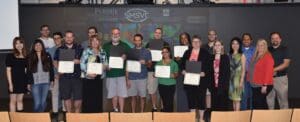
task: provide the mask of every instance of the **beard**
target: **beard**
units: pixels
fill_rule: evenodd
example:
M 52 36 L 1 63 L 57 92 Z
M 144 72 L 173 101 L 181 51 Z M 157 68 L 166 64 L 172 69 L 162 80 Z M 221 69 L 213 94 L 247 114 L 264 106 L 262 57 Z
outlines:
M 114 43 L 118 43 L 120 39 L 120 37 L 112 37 L 112 42 Z

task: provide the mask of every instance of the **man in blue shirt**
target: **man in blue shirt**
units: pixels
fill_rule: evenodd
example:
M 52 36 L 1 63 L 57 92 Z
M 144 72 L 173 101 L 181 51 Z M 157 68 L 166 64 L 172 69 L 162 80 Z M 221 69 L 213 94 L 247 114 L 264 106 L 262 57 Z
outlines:
M 82 53 L 83 49 L 82 49 L 81 45 L 75 43 L 74 40 L 75 39 L 74 34 L 72 31 L 67 31 L 65 34 L 65 44 L 58 48 L 55 53 L 54 58 L 54 62 L 57 67 L 59 67 L 58 64 L 59 61 L 63 61 L 60 56 L 61 54 L 61 50 L 74 50 L 75 54 L 73 59 L 74 63 L 74 72 L 72 73 L 60 73 L 59 78 L 59 89 L 60 97 L 64 100 L 64 104 L 67 110 L 67 112 L 72 112 L 72 103 L 74 103 L 74 109 L 76 113 L 80 113 L 81 109 L 82 97 L 82 82 L 80 79 L 81 73 L 80 64 L 80 60 Z M 71 99 L 72 97 L 73 101 Z
M 245 33 L 242 35 L 243 45 L 243 54 L 245 55 L 246 59 L 246 73 L 244 74 L 247 74 L 248 68 L 251 61 L 253 54 L 254 56 L 255 50 L 255 46 L 251 43 L 253 42 L 252 37 L 249 33 Z M 242 96 L 241 105 L 241 110 L 253 109 L 252 108 L 252 93 L 251 86 L 249 81 L 245 81 L 244 84 L 244 91 Z
M 147 65 L 151 64 L 151 55 L 150 51 L 143 47 L 142 43 L 143 39 L 143 36 L 140 34 L 136 34 L 134 35 L 134 39 L 133 41 L 135 46 L 130 53 L 137 53 L 133 55 L 136 55 L 138 60 L 141 64 L 141 71 L 140 73 L 126 72 L 126 76 L 128 91 L 128 96 L 132 97 L 131 98 L 131 102 L 132 112 L 135 112 L 137 97 L 138 95 L 140 98 L 140 103 L 141 111 L 139 112 L 144 112 L 144 108 L 146 95 L 147 81 L 147 76 L 148 72 L 147 69 Z

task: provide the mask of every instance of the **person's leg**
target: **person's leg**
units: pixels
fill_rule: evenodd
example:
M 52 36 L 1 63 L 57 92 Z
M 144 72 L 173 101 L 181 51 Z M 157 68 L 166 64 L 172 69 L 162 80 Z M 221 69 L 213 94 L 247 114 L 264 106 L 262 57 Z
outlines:
M 206 99 L 205 97 L 206 101 L 206 109 L 210 109 L 211 107 L 211 94 L 209 90 L 207 88 L 206 95 Z
M 117 112 L 119 111 L 117 106 L 118 100 L 117 93 L 117 89 L 116 78 L 107 78 L 106 81 L 106 88 L 108 92 L 107 95 L 108 93 L 107 97 L 108 99 L 112 99 L 112 103 L 113 111 Z
M 48 95 L 49 87 L 50 86 L 49 83 L 45 83 L 47 84 L 41 84 L 41 107 L 40 112 L 44 112 L 46 108 L 47 104 L 46 100 Z
M 157 109 L 157 88 L 156 84 L 157 85 L 156 81 L 157 79 L 153 77 L 154 73 L 152 72 L 148 72 L 147 86 L 149 94 L 150 94 L 152 104 L 152 108 L 155 112 Z
M 34 112 L 40 112 L 41 104 L 41 94 L 40 85 L 38 84 L 33 84 L 32 87 L 32 94 L 34 101 Z
M 132 96 L 131 99 L 131 108 L 133 113 L 135 113 L 136 107 L 137 96 Z
M 10 112 L 16 112 L 17 96 L 17 94 L 10 94 L 10 99 L 9 108 Z
M 136 83 L 137 93 L 139 94 L 136 94 L 140 97 L 138 97 L 140 100 L 140 109 L 141 107 L 140 112 L 144 112 L 144 110 L 146 95 L 147 93 L 146 92 L 147 82 L 146 84 L 147 80 L 148 79 L 141 79 L 143 80 L 138 80 Z
M 268 95 L 266 99 L 267 100 L 268 108 L 271 109 L 275 109 L 275 104 L 276 94 L 277 96 L 279 89 L 280 91 L 280 82 L 278 78 L 279 77 L 274 77 L 273 80 L 274 88 Z
M 166 92 L 168 91 L 164 85 L 159 85 L 158 87 L 158 91 L 164 104 L 165 104 L 164 106 L 166 107 L 160 111 L 165 112 L 166 112 L 166 108 L 167 110 L 168 108 L 167 104 L 166 106 L 167 102 L 167 97 L 166 99 L 167 93 Z
M 72 79 L 72 88 L 71 93 L 73 93 L 74 106 L 75 112 L 75 113 L 79 113 L 81 112 L 82 102 L 82 81 L 83 80 L 79 79 L 75 78 L 77 79 Z
M 242 94 L 241 105 L 240 109 L 241 107 L 241 110 L 247 110 L 248 108 L 249 93 L 250 95 L 249 90 L 252 89 L 248 87 L 248 83 L 247 82 L 249 81 L 245 81 L 244 84 L 244 92 Z
M 18 94 L 16 95 L 17 103 L 17 111 L 23 111 L 24 107 L 23 109 L 23 98 L 24 94 Z
M 51 96 L 52 100 L 51 98 L 52 102 L 52 112 L 54 113 L 58 113 L 59 105 L 60 101 L 59 100 L 59 89 L 58 80 L 55 80 L 54 83 L 54 85 L 51 91 Z
M 128 97 L 127 90 L 126 82 L 126 78 L 124 77 L 118 77 L 117 80 L 117 91 L 118 101 L 120 108 L 120 112 L 124 112 L 124 105 L 125 101 L 124 98 Z
M 60 77 L 59 80 L 59 91 L 60 97 L 62 101 L 63 105 L 63 107 L 67 113 L 68 112 L 71 113 L 72 111 L 72 106 L 71 102 L 72 104 L 71 97 L 71 82 L 69 81 L 70 79 L 62 77 Z
M 174 85 L 170 85 L 172 86 L 167 86 L 168 88 L 167 87 L 168 92 L 167 90 L 166 94 L 167 92 L 166 97 L 167 100 L 164 101 L 168 102 L 163 105 L 167 107 L 166 110 L 165 108 L 166 112 L 173 112 L 174 110 L 173 111 L 174 106 L 174 102 L 175 90 L 176 86 Z
M 144 112 L 145 105 L 145 101 L 146 97 L 140 97 L 140 105 L 141 111 L 139 112 Z
M 288 80 L 287 76 L 281 76 L 283 77 L 279 77 L 278 79 L 279 83 L 278 81 L 279 86 L 277 87 L 279 87 L 278 91 L 276 95 L 277 95 L 278 102 L 280 107 L 280 109 L 287 109 L 289 108 L 288 99 Z
M 66 110 L 68 113 L 72 113 L 72 103 L 71 99 L 65 99 L 64 102 L 65 108 L 66 106 Z

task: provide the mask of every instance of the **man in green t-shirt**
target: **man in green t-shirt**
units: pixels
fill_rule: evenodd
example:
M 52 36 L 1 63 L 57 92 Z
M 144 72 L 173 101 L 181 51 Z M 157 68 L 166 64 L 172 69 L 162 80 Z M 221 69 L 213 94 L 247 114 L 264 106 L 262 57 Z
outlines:
M 124 108 L 124 98 L 127 97 L 127 91 L 125 73 L 125 66 L 122 66 L 124 67 L 120 69 L 114 68 L 107 68 L 106 77 L 106 83 L 108 94 L 107 98 L 110 99 L 112 99 L 112 104 L 114 111 L 115 112 L 123 112 Z M 107 43 L 106 42 L 103 46 L 104 51 L 106 52 L 108 61 L 110 60 L 109 57 L 112 56 L 118 56 L 122 57 L 123 61 L 127 60 L 126 59 L 126 55 L 127 51 L 131 48 L 128 45 L 120 40 L 120 29 L 116 28 L 113 28 L 111 32 L 111 41 Z M 119 103 L 120 109 L 120 111 L 119 111 L 117 107 Z M 114 55 L 111 54 L 113 51 Z M 117 49 L 117 53 L 116 51 Z

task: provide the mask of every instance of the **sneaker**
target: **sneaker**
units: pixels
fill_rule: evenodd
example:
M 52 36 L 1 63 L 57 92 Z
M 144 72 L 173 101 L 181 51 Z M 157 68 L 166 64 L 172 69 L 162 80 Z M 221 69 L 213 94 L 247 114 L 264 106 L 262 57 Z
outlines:
M 114 108 L 113 111 L 114 112 L 119 112 L 118 108 Z
M 157 112 L 158 111 L 157 108 L 152 108 L 152 112 Z

